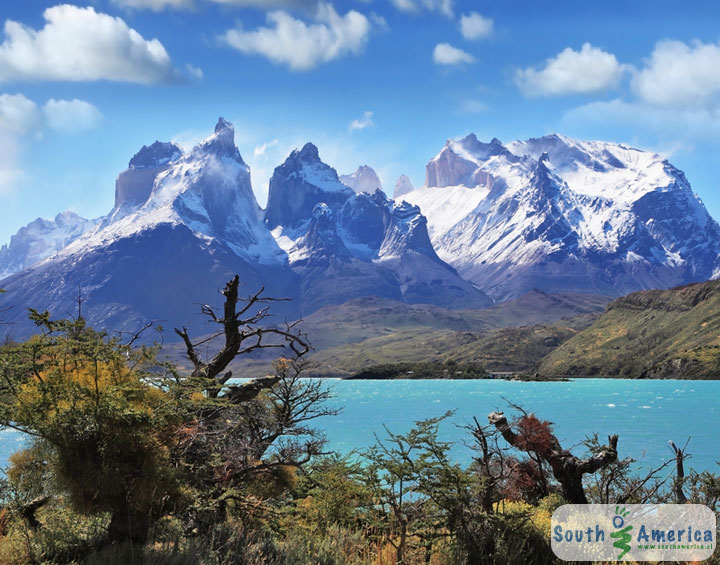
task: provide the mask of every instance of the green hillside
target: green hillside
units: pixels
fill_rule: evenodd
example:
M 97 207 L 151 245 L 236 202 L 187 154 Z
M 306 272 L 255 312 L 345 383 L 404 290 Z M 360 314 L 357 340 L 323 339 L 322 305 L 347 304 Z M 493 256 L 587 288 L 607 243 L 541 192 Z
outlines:
M 377 297 L 358 298 L 339 305 L 327 306 L 306 317 L 299 325 L 316 351 L 309 357 L 314 367 L 312 374 L 324 376 L 345 376 L 374 364 L 449 361 L 469 363 L 482 363 L 487 370 L 510 371 L 526 371 L 532 368 L 555 347 L 589 325 L 604 309 L 610 299 L 603 296 L 573 293 L 550 294 L 533 290 L 517 299 L 480 310 L 473 309 L 453 310 L 422 304 L 408 304 Z M 282 354 L 282 350 L 267 349 L 254 356 L 246 356 L 231 366 L 235 375 L 260 376 L 269 372 L 271 361 Z M 179 343 L 164 345 L 163 351 L 175 363 L 185 366 L 184 347 Z
M 341 305 L 325 307 L 306 317 L 302 322 L 301 327 L 318 351 L 362 342 L 368 339 L 391 335 L 408 331 L 422 333 L 431 330 L 483 333 L 494 329 L 541 324 L 552 324 L 586 315 L 595 315 L 603 311 L 609 301 L 607 297 L 588 294 L 567 293 L 549 294 L 538 291 L 532 291 L 515 300 L 509 301 L 484 309 L 451 310 L 424 304 L 407 304 L 387 299 L 368 297 L 351 300 Z
M 559 345 L 576 334 L 578 330 L 565 326 L 543 325 L 516 327 L 491 330 L 483 333 L 424 330 L 415 328 L 367 339 L 359 343 L 321 350 L 312 359 L 318 366 L 318 370 L 329 374 L 360 371 L 364 368 L 379 364 L 413 362 L 452 362 L 478 364 L 490 371 L 531 371 L 539 361 Z
M 540 374 L 551 376 L 565 375 L 646 378 L 717 378 L 720 374 L 720 281 L 710 281 L 662 291 L 646 291 L 634 293 L 609 303 L 605 313 L 590 327 L 574 336 L 547 356 L 539 365 Z

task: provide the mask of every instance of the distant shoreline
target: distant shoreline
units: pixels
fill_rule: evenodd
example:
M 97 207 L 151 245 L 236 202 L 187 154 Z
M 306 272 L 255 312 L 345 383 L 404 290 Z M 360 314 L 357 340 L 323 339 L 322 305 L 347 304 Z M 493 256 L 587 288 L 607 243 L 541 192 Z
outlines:
M 376 380 L 380 381 L 391 380 L 405 380 L 409 381 L 428 380 L 445 380 L 449 381 L 456 380 L 475 380 L 479 381 L 494 380 L 500 380 L 522 382 L 568 382 L 573 380 L 573 378 L 567 377 L 545 377 L 538 375 L 530 375 L 518 373 L 491 373 L 486 376 L 480 376 L 472 378 L 447 376 L 448 377 L 426 376 L 410 377 L 405 375 L 401 376 L 371 376 L 355 375 L 344 377 L 340 377 L 341 380 Z

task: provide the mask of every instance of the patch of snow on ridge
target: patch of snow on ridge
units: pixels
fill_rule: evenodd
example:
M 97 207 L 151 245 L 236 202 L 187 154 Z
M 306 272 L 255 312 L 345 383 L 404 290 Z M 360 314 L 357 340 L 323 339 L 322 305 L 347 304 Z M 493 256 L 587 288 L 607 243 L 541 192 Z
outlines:
M 620 144 L 597 141 L 578 141 L 556 134 L 542 138 L 508 143 L 507 147 L 513 154 L 538 159 L 543 152 L 548 153 L 550 161 L 555 167 L 555 173 L 563 179 L 574 192 L 591 196 L 599 196 L 611 199 L 619 203 L 627 203 L 632 202 L 653 189 L 669 184 L 673 180 L 665 171 L 666 161 L 658 154 L 627 147 Z
M 346 191 L 348 187 L 339 181 L 335 172 L 332 168 L 320 162 L 318 163 L 303 163 L 298 175 L 309 184 L 317 187 L 326 192 Z
M 474 211 L 486 197 L 489 191 L 477 188 L 468 188 L 464 186 L 454 186 L 450 187 L 422 187 L 401 197 L 401 200 L 417 206 L 428 219 L 428 230 L 431 238 L 437 233 L 445 233 Z

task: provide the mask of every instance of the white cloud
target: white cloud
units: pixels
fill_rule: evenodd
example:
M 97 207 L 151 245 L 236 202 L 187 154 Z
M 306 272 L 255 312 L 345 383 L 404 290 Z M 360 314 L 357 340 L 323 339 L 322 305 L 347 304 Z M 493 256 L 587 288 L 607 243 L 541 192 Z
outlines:
M 562 122 L 565 127 L 571 129 L 590 129 L 604 135 L 611 136 L 619 130 L 625 131 L 630 136 L 649 132 L 653 138 L 668 143 L 705 141 L 716 142 L 720 133 L 720 109 L 690 108 L 681 109 L 665 107 L 657 107 L 640 102 L 628 102 L 618 99 L 607 102 L 594 102 L 577 107 L 567 112 L 563 117 Z
M 251 7 L 268 9 L 271 8 L 280 8 L 313 9 L 317 4 L 317 0 L 209 0 L 211 1 L 220 4 L 239 7 Z
M 622 76 L 624 68 L 617 60 L 615 56 L 585 42 L 580 51 L 567 48 L 554 57 L 547 60 L 545 67 L 539 70 L 531 67 L 516 71 L 515 81 L 527 97 L 542 96 L 558 96 L 574 94 L 586 94 L 604 91 L 618 84 Z
M 674 105 L 688 107 L 698 107 L 717 100 L 720 93 L 720 45 L 712 43 L 706 44 L 696 41 L 690 45 L 676 40 L 665 40 L 657 43 L 645 67 L 635 73 L 632 82 L 633 89 L 640 98 L 646 102 L 658 105 Z
M 4 25 L 5 40 L 0 47 L 0 81 L 35 80 L 84 81 L 100 80 L 123 81 L 147 84 L 177 80 L 178 76 L 164 47 L 157 39 L 146 40 L 120 18 L 97 12 L 91 7 L 85 8 L 64 4 L 46 9 L 43 14 L 46 22 L 42 29 L 36 30 L 9 19 Z
M 73 133 L 95 128 L 102 122 L 103 117 L 100 111 L 94 105 L 84 101 L 76 99 L 70 100 L 60 100 L 50 99 L 43 108 L 48 127 L 58 131 Z
M 453 0 L 392 0 L 393 4 L 398 10 L 409 13 L 415 13 L 421 10 L 435 11 L 443 14 L 448 17 L 453 17 Z
M 480 100 L 472 98 L 468 98 L 463 100 L 460 106 L 460 110 L 462 113 L 473 114 L 481 113 L 485 112 L 489 109 L 488 105 L 484 102 Z
M 460 26 L 461 32 L 464 38 L 470 40 L 476 40 L 486 38 L 492 35 L 494 23 L 492 19 L 483 16 L 476 12 L 471 12 L 470 14 L 462 15 L 460 19 Z
M 382 32 L 386 32 L 390 29 L 386 19 L 381 15 L 380 15 L 375 12 L 371 12 L 369 17 L 375 29 Z
M 202 69 L 194 66 L 190 64 L 186 64 L 185 66 L 188 76 L 197 81 L 201 81 L 204 76 Z
M 15 134 L 24 134 L 35 129 L 39 126 L 41 119 L 40 112 L 36 103 L 21 94 L 2 94 L 0 97 L 0 131 Z
M 124 8 L 137 9 L 147 9 L 159 12 L 166 8 L 181 9 L 189 9 L 195 6 L 194 0 L 112 0 L 113 4 Z
M 471 63 L 475 60 L 472 55 L 460 49 L 454 47 L 447 43 L 440 43 L 435 46 L 433 53 L 433 60 L 436 64 L 447 65 L 456 65 L 464 63 Z
M 374 113 L 371 111 L 365 111 L 362 117 L 354 120 L 349 124 L 348 129 L 351 132 L 365 129 L 374 125 L 372 118 Z
M 0 94 L 0 195 L 14 192 L 28 177 L 21 165 L 24 148 L 33 139 L 40 137 L 46 128 L 72 133 L 97 126 L 102 119 L 102 115 L 96 107 L 87 102 L 79 100 L 59 100 L 51 99 L 41 108 L 33 101 L 21 94 Z
M 275 63 L 286 65 L 292 70 L 299 71 L 309 70 L 322 63 L 326 63 L 350 53 L 359 53 L 366 43 L 370 29 L 369 19 L 353 9 L 343 16 L 339 15 L 330 3 L 320 3 L 314 19 L 316 23 L 308 24 L 283 11 L 270 12 L 266 18 L 273 27 L 260 27 L 253 31 L 245 31 L 240 28 L 229 30 L 220 38 L 227 44 L 246 54 L 258 54 L 266 57 Z
M 279 143 L 278 139 L 273 139 L 273 140 L 265 142 L 259 145 L 254 148 L 254 157 L 257 158 L 261 156 L 266 156 L 267 150 L 275 146 Z

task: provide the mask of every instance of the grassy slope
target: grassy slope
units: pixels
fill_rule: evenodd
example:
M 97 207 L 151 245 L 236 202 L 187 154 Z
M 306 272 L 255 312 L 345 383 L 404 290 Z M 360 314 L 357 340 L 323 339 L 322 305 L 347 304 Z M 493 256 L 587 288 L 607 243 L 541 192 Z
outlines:
M 408 305 L 380 299 L 358 299 L 337 307 L 325 308 L 306 318 L 303 326 L 318 351 L 311 359 L 319 366 L 319 373 L 339 375 L 379 363 L 442 361 L 451 360 L 467 363 L 480 362 L 489 370 L 529 370 L 555 347 L 577 333 L 577 328 L 587 327 L 609 300 L 603 297 L 575 294 L 550 295 L 542 292 L 531 292 L 520 298 L 482 310 L 447 310 L 424 305 Z
M 663 291 L 647 291 L 635 293 L 613 301 L 602 316 L 591 326 L 560 346 L 542 361 L 539 370 L 543 375 L 569 375 L 674 378 L 717 378 L 720 374 L 720 281 L 710 281 Z
M 302 323 L 302 328 L 310 338 L 315 348 L 319 350 L 361 342 L 365 340 L 393 334 L 397 332 L 437 330 L 458 332 L 485 332 L 493 329 L 538 324 L 549 324 L 583 315 L 600 313 L 610 300 L 605 297 L 576 294 L 550 294 L 534 291 L 515 300 L 502 303 L 484 310 L 450 310 L 427 305 L 409 305 L 395 301 L 371 297 L 352 300 L 338 306 L 325 307 L 305 318 Z
M 440 362 L 451 360 L 461 363 L 479 363 L 488 370 L 509 371 L 529 371 L 558 345 L 576 334 L 577 330 L 565 326 L 535 325 L 516 328 L 504 328 L 481 333 L 443 331 L 416 329 L 394 332 L 390 334 L 367 339 L 359 343 L 322 350 L 312 357 L 315 362 L 338 372 L 347 371 L 353 372 L 374 364 L 405 362 L 409 361 Z
M 517 299 L 480 310 L 451 310 L 429 305 L 410 305 L 386 299 L 371 297 L 355 299 L 340 305 L 323 308 L 305 318 L 299 327 L 306 333 L 315 350 L 310 360 L 317 366 L 316 374 L 342 376 L 376 363 L 436 361 L 482 362 L 488 370 L 528 370 L 560 343 L 575 334 L 578 327 L 586 327 L 603 310 L 609 299 L 601 296 L 567 293 L 554 295 L 533 291 Z M 231 367 L 236 375 L 257 376 L 268 373 L 270 360 L 282 355 L 282 351 L 270 349 L 253 359 L 242 359 Z M 183 349 L 179 344 L 169 344 L 163 349 L 174 362 L 184 366 Z

